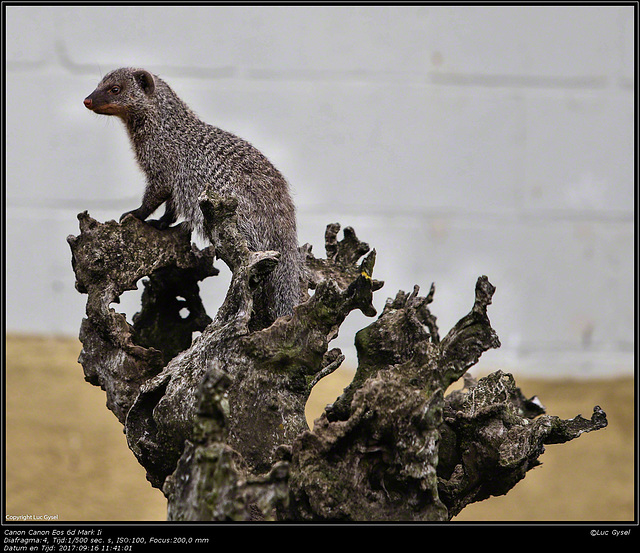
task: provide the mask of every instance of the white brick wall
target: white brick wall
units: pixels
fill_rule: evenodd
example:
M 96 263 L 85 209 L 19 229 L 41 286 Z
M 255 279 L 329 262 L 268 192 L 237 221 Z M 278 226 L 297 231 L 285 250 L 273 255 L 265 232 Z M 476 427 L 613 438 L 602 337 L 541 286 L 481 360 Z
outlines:
M 472 307 L 475 278 L 485 273 L 498 288 L 489 314 L 504 346 L 482 357 L 481 366 L 537 374 L 596 375 L 631 374 L 634 360 L 634 6 L 432 6 L 400 7 L 364 6 L 266 7 L 6 6 L 6 316 L 7 330 L 77 334 L 86 299 L 75 291 L 66 236 L 78 233 L 76 214 L 86 209 L 99 220 L 113 219 L 138 205 L 144 184 L 119 121 L 89 114 L 81 102 L 105 72 L 122 65 L 142 66 L 162 75 L 204 120 L 241 135 L 263 150 L 290 180 L 299 212 L 300 243 L 310 242 L 320 256 L 327 222 L 350 225 L 379 252 L 375 276 L 386 281 L 375 302 L 380 311 L 387 297 L 418 284 L 426 294 L 432 281 L 437 285 L 433 309 L 443 334 Z M 353 333 L 369 321 L 358 313 L 349 316 L 336 343 L 353 359 Z M 212 312 L 221 301 L 228 279 L 227 275 L 204 283 L 205 300 Z M 120 305 L 131 316 L 137 309 L 134 293 Z

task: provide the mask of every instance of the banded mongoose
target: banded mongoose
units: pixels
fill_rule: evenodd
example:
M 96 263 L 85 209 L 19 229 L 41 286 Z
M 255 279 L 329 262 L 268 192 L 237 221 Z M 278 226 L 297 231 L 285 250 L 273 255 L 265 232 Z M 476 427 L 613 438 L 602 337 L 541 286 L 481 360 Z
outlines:
M 271 320 L 290 313 L 299 299 L 301 260 L 298 248 L 295 209 L 286 180 L 261 152 L 243 139 L 200 120 L 194 113 L 161 78 L 143 69 L 121 68 L 108 73 L 84 101 L 84 105 L 95 113 L 118 116 L 125 124 L 139 165 L 146 176 L 146 187 L 140 207 L 121 216 L 121 221 L 128 213 L 144 221 L 165 201 L 166 211 L 159 220 L 149 222 L 159 228 L 167 228 L 181 216 L 189 223 L 190 227 L 204 237 L 203 216 L 197 199 L 206 185 L 210 184 L 220 193 L 230 193 L 238 199 L 237 218 L 238 226 L 252 251 L 274 250 L 280 252 L 280 261 L 264 284 L 264 298 Z

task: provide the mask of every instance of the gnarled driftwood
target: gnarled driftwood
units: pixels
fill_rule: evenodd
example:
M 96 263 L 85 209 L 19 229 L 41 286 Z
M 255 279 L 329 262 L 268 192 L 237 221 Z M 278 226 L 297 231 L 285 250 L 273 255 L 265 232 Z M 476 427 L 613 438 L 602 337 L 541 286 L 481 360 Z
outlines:
M 326 258 L 315 258 L 309 245 L 299 248 L 305 264 L 302 297 L 292 313 L 267 326 L 253 300 L 264 276 L 278 263 L 279 252 L 251 252 L 236 227 L 236 200 L 207 192 L 199 199 L 214 246 L 201 250 L 192 245 L 184 224 L 163 231 L 129 216 L 119 223 L 94 221 L 86 212 L 79 215 L 81 235 L 69 237 L 77 290 L 88 295 L 86 317 L 81 324 L 82 362 L 86 380 L 105 389 L 108 406 L 123 424 L 129 446 L 146 470 L 149 481 L 166 494 L 169 520 L 449 520 L 469 503 L 507 492 L 536 464 L 547 443 L 559 443 L 607 425 L 606 416 L 597 406 L 590 420 L 579 417 L 566 421 L 547 415 L 537 398 L 525 399 L 511 376 L 499 371 L 446 396 L 447 388 L 476 363 L 483 352 L 501 345 L 486 313 L 495 289 L 484 275 L 477 280 L 472 308 L 442 339 L 430 309 L 435 287 L 422 297 L 418 288 L 388 300 L 381 314 L 355 336 L 359 362 L 352 383 L 322 414 L 311 431 L 306 424 L 304 408 L 313 386 L 343 362 L 341 350 L 328 347 L 348 313 L 356 309 L 375 318 L 371 295 L 384 284 L 372 277 L 376 253 L 347 226 L 339 240 L 340 225 L 328 225 L 325 237 Z M 206 313 L 199 296 L 198 282 L 219 272 L 212 265 L 216 256 L 233 272 L 224 302 L 212 320 Z M 110 306 L 145 276 L 141 311 L 129 322 Z

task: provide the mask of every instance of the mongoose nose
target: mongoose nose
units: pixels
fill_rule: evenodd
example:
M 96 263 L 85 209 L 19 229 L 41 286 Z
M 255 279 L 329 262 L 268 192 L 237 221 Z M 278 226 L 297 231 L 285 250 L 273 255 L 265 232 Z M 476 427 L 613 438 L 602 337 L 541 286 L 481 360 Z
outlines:
M 92 107 L 92 100 L 90 98 L 86 98 L 84 101 L 84 105 L 89 109 L 93 108 Z

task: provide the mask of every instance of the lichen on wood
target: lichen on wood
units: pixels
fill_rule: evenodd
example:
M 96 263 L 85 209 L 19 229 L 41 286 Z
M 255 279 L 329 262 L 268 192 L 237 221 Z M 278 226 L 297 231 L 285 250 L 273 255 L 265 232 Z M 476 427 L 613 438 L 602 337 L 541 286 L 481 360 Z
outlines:
M 379 317 L 373 305 L 373 293 L 384 285 L 373 277 L 376 253 L 349 228 L 330 223 L 325 232 L 325 257 L 316 258 L 309 244 L 299 248 L 304 265 L 300 301 L 291 314 L 270 322 L 259 301 L 263 278 L 278 264 L 279 252 L 251 252 L 236 225 L 236 199 L 206 191 L 199 200 L 212 246 L 201 250 L 192 245 L 185 224 L 161 231 L 132 217 L 100 224 L 85 213 L 79 214 L 80 236 L 69 236 L 77 290 L 88 295 L 86 316 L 80 327 L 81 361 L 87 381 L 106 390 L 107 406 L 123 425 L 129 447 L 146 470 L 149 481 L 167 496 L 169 520 L 247 520 L 316 521 L 449 520 L 469 503 L 508 492 L 538 461 L 545 444 L 562 442 L 607 425 L 605 414 L 597 407 L 590 420 L 579 417 L 566 421 L 547 415 L 537 398 L 525 399 L 510 375 L 499 371 L 475 383 L 466 373 L 486 351 L 501 345 L 487 315 L 495 290 L 485 275 L 478 278 L 470 311 L 442 339 L 430 307 L 436 290 L 433 284 L 425 297 L 417 285 L 411 293 L 399 292 L 387 301 Z M 344 354 L 330 345 L 347 315 L 356 309 L 374 320 L 355 335 L 358 365 L 352 382 L 308 429 L 304 407 L 316 382 L 342 365 Z M 215 257 L 230 267 L 232 278 L 223 303 L 211 319 L 199 298 L 199 281 L 217 274 Z M 142 306 L 130 323 L 110 306 L 145 277 Z M 447 394 L 448 386 L 465 376 L 466 388 Z

